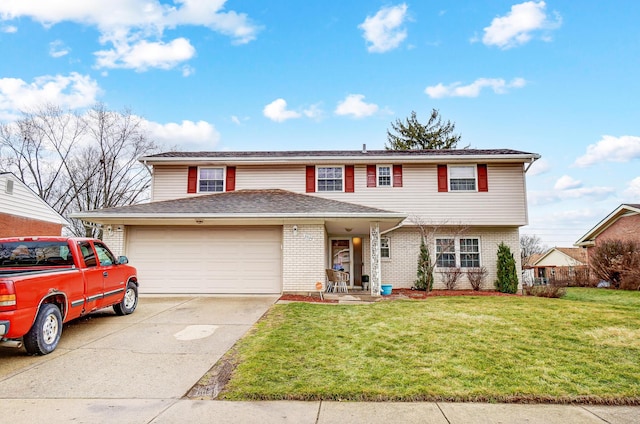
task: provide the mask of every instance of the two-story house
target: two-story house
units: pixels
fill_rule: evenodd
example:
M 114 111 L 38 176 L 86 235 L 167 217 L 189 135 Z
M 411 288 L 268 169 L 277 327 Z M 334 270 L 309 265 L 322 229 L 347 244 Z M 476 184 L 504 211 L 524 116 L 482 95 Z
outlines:
M 420 243 L 424 233 L 436 265 L 436 288 L 444 287 L 438 272 L 453 268 L 485 267 L 488 272 L 485 288 L 491 289 L 496 276 L 497 247 L 502 241 L 509 246 L 519 263 L 519 227 L 527 224 L 526 171 L 539 155 L 511 150 L 453 150 L 369 151 L 363 146 L 362 151 L 182 152 L 168 152 L 139 159 L 153 170 L 151 203 L 78 213 L 75 217 L 103 225 L 106 242 L 120 254 L 126 254 L 140 272 L 141 293 L 274 293 L 315 290 L 316 282 L 324 282 L 326 268 L 342 269 L 350 274 L 350 286 L 359 285 L 363 274 L 369 276 L 371 293 L 379 294 L 381 284 L 392 284 L 394 288 L 411 288 L 415 283 Z M 460 288 L 469 288 L 464 274 L 459 283 Z

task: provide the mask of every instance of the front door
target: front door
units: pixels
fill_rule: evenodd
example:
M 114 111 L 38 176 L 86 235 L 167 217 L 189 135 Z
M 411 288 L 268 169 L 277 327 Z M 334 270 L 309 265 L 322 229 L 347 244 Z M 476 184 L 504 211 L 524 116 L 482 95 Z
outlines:
M 352 252 L 351 239 L 330 239 L 330 264 L 333 269 L 348 272 L 350 276 L 350 281 L 349 285 L 353 287 L 353 271 Z

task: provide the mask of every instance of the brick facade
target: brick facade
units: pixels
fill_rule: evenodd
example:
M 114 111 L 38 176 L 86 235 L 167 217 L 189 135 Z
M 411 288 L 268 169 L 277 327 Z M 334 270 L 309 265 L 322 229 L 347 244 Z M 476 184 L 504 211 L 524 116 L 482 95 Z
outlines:
M 61 236 L 63 225 L 14 215 L 0 213 L 0 237 L 34 236 Z
M 389 259 L 382 259 L 382 284 L 392 284 L 394 288 L 410 288 L 414 286 L 417 274 L 417 265 L 421 240 L 420 230 L 416 227 L 404 227 L 381 236 L 389 238 L 391 251 Z M 520 253 L 519 232 L 518 228 L 486 228 L 472 228 L 465 231 L 462 237 L 479 238 L 480 242 L 480 264 L 486 268 L 488 273 L 484 280 L 483 290 L 494 290 L 494 282 L 497 277 L 496 270 L 498 244 L 503 242 L 510 248 L 516 262 L 516 269 L 520 269 Z M 444 289 L 445 285 L 441 275 L 436 268 L 434 275 L 434 289 Z M 464 273 L 457 284 L 457 289 L 472 289 Z M 453 235 L 446 232 L 446 227 L 435 233 L 435 237 L 449 237 Z M 432 239 L 429 246 L 432 260 L 435 260 L 435 243 Z M 369 258 L 364 256 L 364 274 L 369 272 Z M 369 249 L 369 240 L 364 239 L 364 249 Z M 521 288 L 521 278 L 519 274 L 519 288 Z
M 283 291 L 316 291 L 316 282 L 325 283 L 326 254 L 327 238 L 324 224 L 309 224 L 301 225 L 285 224 L 283 228 L 282 247 L 283 269 Z
M 108 231 L 107 228 L 109 226 L 105 226 L 102 239 L 104 243 L 108 246 L 112 253 L 116 256 L 126 255 L 125 250 L 125 245 L 126 227 L 123 225 L 121 225 L 122 231 L 115 231 L 116 226 L 111 226 L 112 231 Z
M 601 233 L 595 238 L 595 245 L 597 246 L 599 241 L 608 240 L 636 241 L 640 241 L 640 215 L 622 216 L 615 222 Z

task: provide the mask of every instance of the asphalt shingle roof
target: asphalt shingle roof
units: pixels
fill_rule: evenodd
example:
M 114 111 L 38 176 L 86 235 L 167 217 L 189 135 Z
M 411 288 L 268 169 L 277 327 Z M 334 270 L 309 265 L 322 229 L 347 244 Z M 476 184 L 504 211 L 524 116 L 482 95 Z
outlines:
M 84 212 L 88 216 L 98 213 L 102 215 L 107 214 L 121 215 L 130 214 L 151 214 L 156 215 L 189 214 L 227 215 L 231 214 L 252 215 L 250 214 L 280 216 L 290 214 L 304 214 L 317 215 L 321 214 L 344 215 L 378 215 L 385 214 L 402 215 L 395 212 L 313 196 L 295 193 L 278 189 L 267 190 L 243 190 L 206 195 L 120 207 Z
M 363 158 L 369 157 L 386 156 L 447 156 L 506 155 L 532 155 L 532 153 L 525 152 L 508 149 L 431 149 L 429 150 L 345 150 L 323 151 L 250 151 L 246 152 L 230 151 L 208 151 L 166 152 L 147 156 L 148 159 L 158 158 L 271 158 L 316 157 L 325 157 L 329 156 L 340 157 L 348 157 L 359 156 Z

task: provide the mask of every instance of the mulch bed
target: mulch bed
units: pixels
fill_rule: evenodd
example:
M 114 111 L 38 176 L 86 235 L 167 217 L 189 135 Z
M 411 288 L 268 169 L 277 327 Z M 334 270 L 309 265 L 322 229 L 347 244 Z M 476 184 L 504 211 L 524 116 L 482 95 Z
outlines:
M 424 291 L 408 289 L 403 288 L 401 289 L 393 289 L 391 295 L 381 296 L 381 300 L 414 299 L 426 299 L 430 297 L 443 296 L 521 296 L 518 294 L 510 294 L 493 291 L 456 290 L 434 290 L 428 293 Z M 336 299 L 322 299 L 317 295 L 283 294 L 278 300 L 317 303 L 339 303 Z M 357 297 L 358 293 L 349 293 Z

